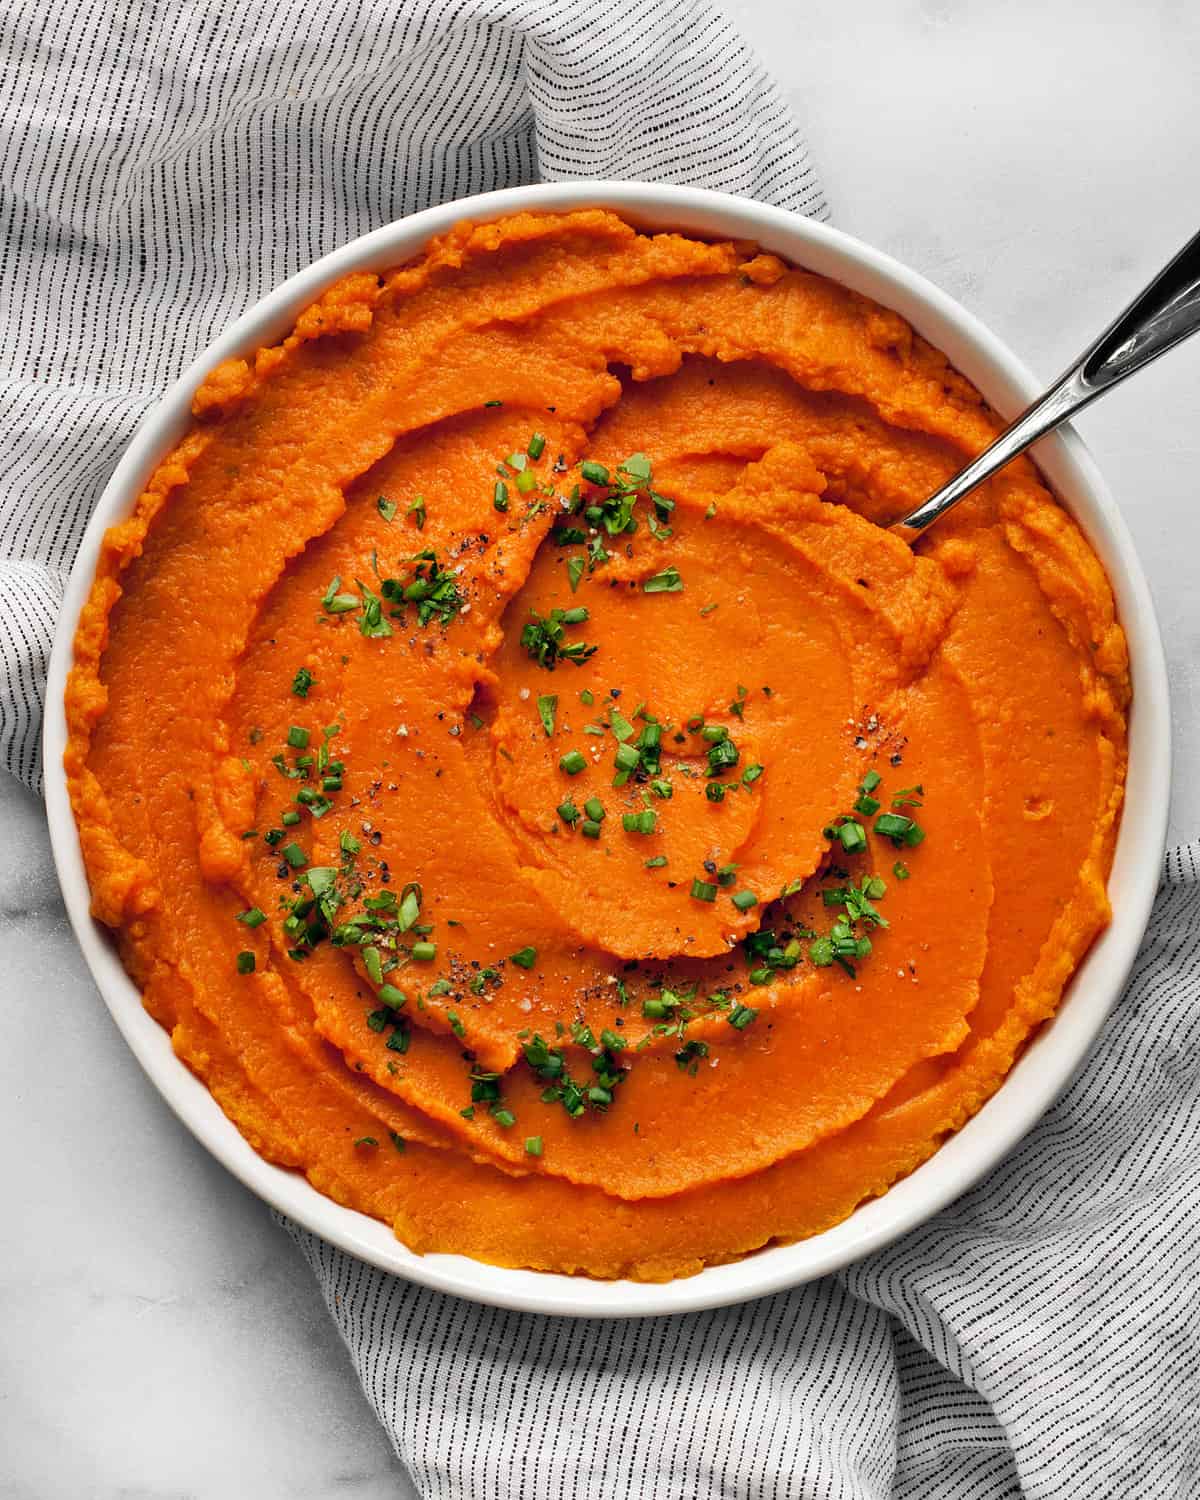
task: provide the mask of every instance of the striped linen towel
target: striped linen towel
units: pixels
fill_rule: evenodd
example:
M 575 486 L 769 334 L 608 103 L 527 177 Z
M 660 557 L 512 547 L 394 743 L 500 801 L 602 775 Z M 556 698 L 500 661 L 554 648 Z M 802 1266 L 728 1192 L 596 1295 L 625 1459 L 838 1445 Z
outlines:
M 544 1319 L 474 1307 L 385 1276 L 286 1224 L 311 1265 L 372 1403 L 423 1496 L 501 1500 L 695 1500 L 716 1496 L 999 1500 L 1003 1497 L 1170 1497 L 1200 1494 L 1200 1226 L 1200 844 L 1175 853 L 1129 990 L 1074 1086 L 1006 1165 L 934 1222 L 840 1276 L 740 1308 L 668 1319 L 602 1323 Z M 0 756 L 10 771 L 37 786 L 42 679 L 62 586 L 90 511 L 139 417 L 187 362 L 261 293 L 340 242 L 429 203 L 535 179 L 605 176 L 702 183 L 824 217 L 824 202 L 800 135 L 772 83 L 721 14 L 704 0 L 200 0 L 175 6 L 26 0 L 0 17 L 4 277 L 0 313 L 5 442 L 0 457 Z

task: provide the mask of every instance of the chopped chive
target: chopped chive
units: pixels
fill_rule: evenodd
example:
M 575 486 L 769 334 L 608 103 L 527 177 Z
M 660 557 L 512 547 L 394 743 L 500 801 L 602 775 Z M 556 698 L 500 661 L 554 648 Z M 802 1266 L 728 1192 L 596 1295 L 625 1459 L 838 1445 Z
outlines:
M 616 739 L 623 742 L 631 738 L 635 731 L 634 726 L 620 714 L 618 710 L 614 708 L 610 710 L 609 721 L 610 727 Z
M 236 969 L 238 973 L 243 975 L 253 973 L 256 965 L 256 957 L 253 951 L 243 950 L 238 953 L 236 959 Z
M 290 827 L 298 825 L 301 821 L 301 816 L 297 811 L 290 809 L 285 811 L 281 815 L 281 821 L 285 826 Z
M 303 849 L 293 841 L 282 848 L 279 853 L 292 869 L 301 869 L 307 862 L 307 857 Z
M 508 467 L 517 471 L 524 471 L 527 465 L 527 454 L 515 451 L 509 455 L 505 461 Z
M 428 962 L 436 959 L 437 945 L 431 941 L 422 940 L 415 943 L 412 948 L 412 956 L 415 961 Z
M 825 937 L 821 937 L 812 942 L 809 947 L 809 957 L 814 966 L 821 967 L 829 967 L 834 962 L 835 950 L 832 939 Z
M 717 602 L 711 602 L 701 607 L 699 611 L 700 617 L 706 617 L 718 608 Z
M 728 1024 L 739 1030 L 744 1030 L 757 1018 L 758 1010 L 738 1003 L 727 1016 Z
M 502 513 L 508 511 L 509 497 L 507 486 L 503 480 L 497 480 L 494 486 L 493 499 L 493 506 L 496 511 Z
M 602 822 L 605 816 L 605 810 L 603 805 L 598 798 L 592 797 L 587 800 L 583 806 L 588 818 L 596 822 Z
M 852 819 L 841 825 L 837 831 L 837 836 L 845 853 L 857 853 L 866 848 L 867 842 L 865 830 L 862 825 Z
M 647 579 L 643 584 L 643 592 L 650 594 L 683 591 L 683 582 L 676 567 L 672 566 L 667 569 Z
M 593 819 L 585 819 L 581 825 L 581 832 L 584 836 L 594 840 L 600 838 L 602 830 L 601 822 Z
M 307 748 L 310 740 L 310 732 L 301 726 L 293 725 L 288 728 L 286 740 L 289 747 L 299 749 Z
M 397 987 L 389 983 L 385 983 L 378 988 L 377 997 L 384 1005 L 394 1010 L 402 1008 L 407 1002 L 407 995 Z
M 354 1140 L 354 1146 L 371 1149 L 377 1149 L 379 1144 L 378 1139 L 372 1136 L 364 1136 Z
M 754 892 L 746 889 L 735 892 L 731 898 L 735 907 L 741 911 L 747 911 L 757 905 L 758 899 Z
M 422 894 L 420 886 L 414 883 L 410 883 L 403 889 L 398 912 L 398 928 L 401 933 L 407 932 L 416 922 L 420 913 Z
M 624 814 L 622 820 L 624 831 L 633 833 L 646 834 L 654 832 L 656 824 L 656 813 L 648 808 L 638 812 Z
M 516 1122 L 516 1117 L 511 1111 L 504 1107 L 492 1109 L 492 1117 L 501 1128 L 507 1129 L 512 1127 Z
M 897 860 L 893 866 L 893 874 L 895 878 L 902 881 L 910 878 L 911 872 L 903 860 Z
M 707 754 L 710 776 L 717 776 L 736 765 L 739 759 L 739 752 L 734 742 L 726 737 L 710 745 Z
M 567 570 L 568 580 L 572 593 L 576 592 L 580 580 L 585 569 L 585 562 L 582 557 L 574 556 L 567 561 Z
M 393 521 L 398 509 L 397 504 L 381 494 L 377 499 L 376 504 L 379 515 L 389 524 Z
M 743 784 L 749 786 L 759 779 L 763 774 L 765 768 L 760 764 L 755 763 L 746 767 L 742 776 L 742 780 Z
M 532 471 L 528 470 L 523 470 L 516 475 L 515 484 L 518 492 L 526 496 L 535 489 L 537 481 Z
M 720 782 L 714 781 L 710 781 L 705 788 L 706 799 L 713 803 L 722 803 L 726 794 L 726 786 Z
M 882 779 L 880 774 L 876 771 L 872 769 L 867 772 L 862 781 L 861 788 L 864 794 L 869 794 L 874 792 L 879 786 Z
M 291 693 L 300 698 L 306 698 L 310 688 L 315 684 L 316 680 L 311 671 L 305 666 L 300 666 L 294 675 L 291 686 Z
M 546 440 L 543 434 L 535 432 L 531 436 L 527 448 L 527 452 L 529 457 L 535 460 L 539 459 L 544 451 Z
M 881 804 L 877 798 L 866 794 L 860 794 L 853 805 L 853 810 L 863 816 L 868 817 L 872 816 L 879 811 Z
M 361 949 L 361 954 L 363 965 L 372 984 L 379 986 L 383 983 L 382 970 L 382 960 L 378 949 L 373 946 L 366 946 Z
M 924 840 L 926 834 L 915 821 L 905 816 L 889 812 L 880 815 L 873 826 L 876 834 L 890 839 L 897 844 L 905 844 L 913 848 Z
M 397 1151 L 402 1154 L 406 1151 L 406 1139 L 396 1131 L 389 1131 L 389 1138 Z
M 249 928 L 255 928 L 261 925 L 267 920 L 266 915 L 259 907 L 254 906 L 237 914 L 236 920 Z
M 596 462 L 590 460 L 583 463 L 580 470 L 581 476 L 587 483 L 599 486 L 607 486 L 610 482 L 609 472 L 606 467 Z
M 690 893 L 692 898 L 707 902 L 714 902 L 717 894 L 717 886 L 712 883 L 703 881 L 698 878 L 693 878 Z
M 556 809 L 559 817 L 571 827 L 580 819 L 580 812 L 571 799 L 565 799 Z
M 537 709 L 544 729 L 547 736 L 553 735 L 555 720 L 558 699 L 556 695 L 542 695 L 537 698 Z
M 725 726 L 714 724 L 705 724 L 701 730 L 701 736 L 705 741 L 713 744 L 722 742 L 728 739 L 728 730 Z
M 614 765 L 618 771 L 629 772 L 637 768 L 640 763 L 640 754 L 634 746 L 627 744 L 620 744 L 617 749 L 614 759 Z
M 645 868 L 650 869 L 662 868 L 668 864 L 667 856 L 659 854 L 649 859 L 644 862 Z
M 526 970 L 531 970 L 536 962 L 537 950 L 532 946 L 527 945 L 510 955 L 511 961 Z
M 543 1138 L 539 1136 L 526 1137 L 524 1144 L 524 1149 L 526 1154 L 532 1157 L 541 1157 L 543 1153 Z
M 568 775 L 577 775 L 585 769 L 587 762 L 582 753 L 577 750 L 571 750 L 562 756 L 559 761 L 559 768 Z
M 580 691 L 579 698 L 581 703 L 585 706 L 592 706 L 595 700 L 594 695 L 590 689 L 586 688 Z

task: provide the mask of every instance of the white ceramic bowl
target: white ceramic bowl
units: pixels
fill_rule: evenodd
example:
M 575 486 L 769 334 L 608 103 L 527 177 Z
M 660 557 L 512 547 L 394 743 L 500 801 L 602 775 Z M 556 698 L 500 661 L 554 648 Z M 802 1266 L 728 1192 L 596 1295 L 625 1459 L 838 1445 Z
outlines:
M 1130 647 L 1134 690 L 1126 803 L 1110 884 L 1115 918 L 1078 971 L 1054 1020 L 1044 1028 L 987 1105 L 918 1170 L 823 1234 L 663 1285 L 597 1281 L 494 1267 L 453 1255 L 416 1256 L 396 1240 L 388 1227 L 319 1194 L 302 1176 L 269 1164 L 251 1149 L 202 1085 L 173 1054 L 168 1036 L 147 1014 L 106 933 L 90 916 L 86 876 L 61 767 L 66 735 L 63 696 L 76 620 L 92 579 L 104 529 L 129 512 L 150 471 L 187 428 L 192 392 L 214 364 L 283 337 L 300 311 L 330 283 L 353 270 L 388 268 L 417 254 L 429 239 L 465 217 L 483 221 L 525 209 L 553 211 L 596 205 L 611 207 L 642 227 L 751 239 L 790 261 L 836 280 L 899 312 L 973 382 L 1001 415 L 1012 416 L 1040 391 L 1036 379 L 998 339 L 948 296 L 896 261 L 838 231 L 774 207 L 698 189 L 609 182 L 518 187 L 435 207 L 362 236 L 295 275 L 246 313 L 202 355 L 146 417 L 117 467 L 90 522 L 70 579 L 50 665 L 44 741 L 49 828 L 68 913 L 94 978 L 121 1032 L 170 1107 L 215 1157 L 264 1200 L 346 1251 L 416 1282 L 478 1301 L 544 1313 L 601 1316 L 664 1314 L 728 1304 L 784 1289 L 837 1269 L 891 1241 L 949 1204 L 1010 1151 L 1066 1085 L 1120 993 L 1144 929 L 1158 880 L 1166 825 L 1170 763 L 1170 725 L 1163 649 L 1150 595 L 1125 524 L 1082 442 L 1068 430 L 1042 441 L 1036 454 L 1044 474 L 1085 531 L 1108 571 Z

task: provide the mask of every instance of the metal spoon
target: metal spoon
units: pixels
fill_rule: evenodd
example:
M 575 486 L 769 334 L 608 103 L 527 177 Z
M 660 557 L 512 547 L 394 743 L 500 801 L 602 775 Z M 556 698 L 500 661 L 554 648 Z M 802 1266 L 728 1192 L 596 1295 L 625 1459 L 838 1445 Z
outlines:
M 1049 431 L 1200 328 L 1200 233 L 1196 234 L 1060 379 L 1006 428 L 993 443 L 926 501 L 889 528 L 910 544 L 960 500 Z

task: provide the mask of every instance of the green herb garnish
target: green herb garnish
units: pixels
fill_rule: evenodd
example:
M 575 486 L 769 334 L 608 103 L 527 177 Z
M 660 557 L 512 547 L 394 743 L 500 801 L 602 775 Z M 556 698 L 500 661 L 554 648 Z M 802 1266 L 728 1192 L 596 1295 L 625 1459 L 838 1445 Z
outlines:
M 588 618 L 588 610 L 581 606 L 566 610 L 555 608 L 544 618 L 535 612 L 531 612 L 531 619 L 523 628 L 520 641 L 530 656 L 546 669 L 553 670 L 559 660 L 568 660 L 578 667 L 594 654 L 597 647 L 581 641 L 565 641 L 565 626 L 586 622 Z
M 643 592 L 649 594 L 683 592 L 683 583 L 676 567 L 672 566 L 648 579 L 643 583 Z

